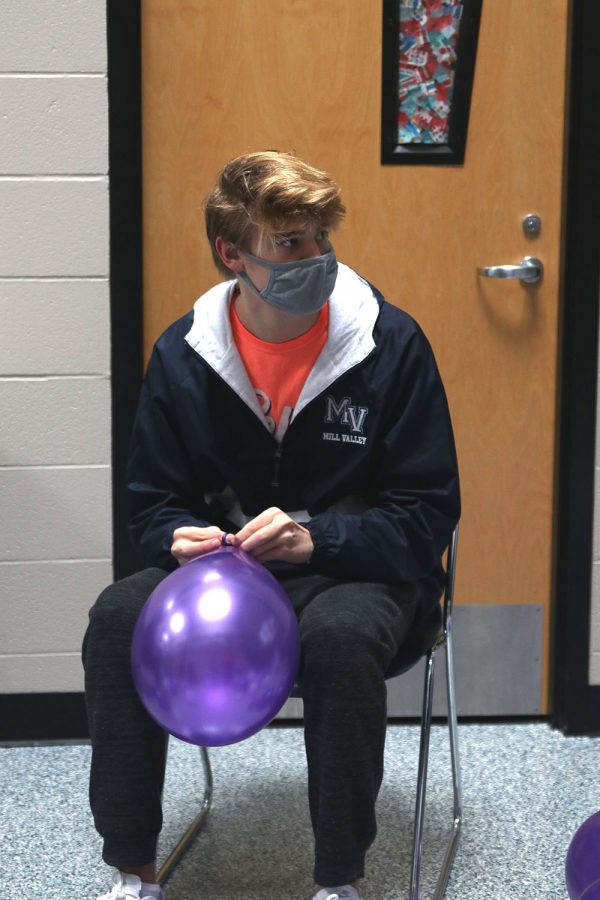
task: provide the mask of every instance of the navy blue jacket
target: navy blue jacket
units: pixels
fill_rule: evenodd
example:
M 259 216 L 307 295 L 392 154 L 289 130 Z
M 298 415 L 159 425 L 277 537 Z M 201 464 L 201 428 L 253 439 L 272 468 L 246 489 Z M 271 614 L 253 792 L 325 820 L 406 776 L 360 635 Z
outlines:
M 309 528 L 315 549 L 306 570 L 341 579 L 393 583 L 424 579 L 427 588 L 439 595 L 441 585 L 440 559 L 459 517 L 460 503 L 456 456 L 446 397 L 431 349 L 419 326 L 408 315 L 385 301 L 379 292 L 342 263 L 331 299 L 328 340 L 302 391 L 287 430 L 279 443 L 272 435 L 231 336 L 228 307 L 235 281 L 219 284 L 198 300 L 192 312 L 175 322 L 157 341 L 144 380 L 133 432 L 128 477 L 132 509 L 130 530 L 144 564 L 172 569 L 177 565 L 170 553 L 174 529 L 183 525 L 216 525 L 232 533 L 267 507 L 277 506 Z M 286 568 L 285 564 L 268 565 L 276 572 Z

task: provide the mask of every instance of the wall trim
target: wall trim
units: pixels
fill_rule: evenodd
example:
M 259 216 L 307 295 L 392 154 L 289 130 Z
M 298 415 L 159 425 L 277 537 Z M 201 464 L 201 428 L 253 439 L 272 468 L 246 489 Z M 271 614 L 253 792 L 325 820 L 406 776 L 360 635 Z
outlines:
M 83 692 L 51 693 L 9 694 L 0 695 L 0 742 L 87 739 L 89 733 Z

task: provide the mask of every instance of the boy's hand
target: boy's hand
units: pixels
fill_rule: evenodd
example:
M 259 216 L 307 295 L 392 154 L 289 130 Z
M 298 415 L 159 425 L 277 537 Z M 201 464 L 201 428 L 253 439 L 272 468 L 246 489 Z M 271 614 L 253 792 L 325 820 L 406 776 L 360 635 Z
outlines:
M 246 551 L 261 563 L 272 560 L 278 560 L 300 565 L 308 562 L 313 552 L 314 547 L 310 533 L 306 528 L 296 522 L 280 509 L 274 507 L 266 510 L 249 522 L 236 534 L 230 539 L 230 543 Z
M 174 531 L 171 552 L 180 565 L 216 549 L 221 546 L 223 533 L 221 529 L 216 526 L 202 527 L 189 526 L 179 528 Z

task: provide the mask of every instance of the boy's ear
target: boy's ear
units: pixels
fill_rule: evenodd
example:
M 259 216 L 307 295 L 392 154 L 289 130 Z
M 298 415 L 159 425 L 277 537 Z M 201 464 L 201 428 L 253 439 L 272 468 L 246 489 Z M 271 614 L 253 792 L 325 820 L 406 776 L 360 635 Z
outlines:
M 243 259 L 237 247 L 232 243 L 218 236 L 215 242 L 215 248 L 221 260 L 225 266 L 235 273 L 240 272 L 244 270 L 244 264 Z

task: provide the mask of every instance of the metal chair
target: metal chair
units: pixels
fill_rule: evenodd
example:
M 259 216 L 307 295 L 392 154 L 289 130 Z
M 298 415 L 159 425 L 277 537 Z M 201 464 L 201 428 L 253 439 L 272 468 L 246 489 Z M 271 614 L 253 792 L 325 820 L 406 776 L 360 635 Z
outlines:
M 389 678 L 407 672 L 425 656 L 425 671 L 417 787 L 409 900 L 419 900 L 420 881 L 423 851 L 425 801 L 433 700 L 433 694 L 436 652 L 444 645 L 445 652 L 447 687 L 448 723 L 454 800 L 452 824 L 446 851 L 433 896 L 433 900 L 441 900 L 445 893 L 458 843 L 462 820 L 462 797 L 458 743 L 454 669 L 452 617 L 458 531 L 457 525 L 447 552 L 445 584 L 442 604 L 434 607 L 433 612 L 416 625 L 385 676 Z M 158 874 L 158 882 L 164 884 L 205 822 L 211 807 L 213 788 L 212 773 L 207 748 L 199 747 L 205 778 L 205 790 L 199 813 L 168 856 Z M 301 687 L 297 685 L 292 696 L 301 696 Z

